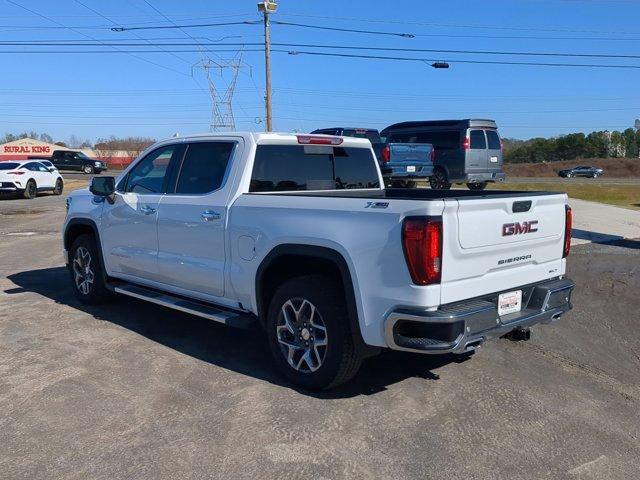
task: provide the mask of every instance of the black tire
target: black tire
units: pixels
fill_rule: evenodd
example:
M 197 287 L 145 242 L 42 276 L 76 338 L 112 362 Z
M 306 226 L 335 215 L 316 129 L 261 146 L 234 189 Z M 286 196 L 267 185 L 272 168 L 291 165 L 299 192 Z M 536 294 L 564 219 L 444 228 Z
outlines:
M 86 174 L 92 174 L 94 173 L 94 169 L 93 166 L 87 164 L 83 166 L 83 172 Z
M 88 305 L 95 305 L 103 302 L 109 297 L 109 292 L 105 285 L 104 279 L 103 270 L 97 245 L 93 235 L 84 234 L 77 237 L 74 241 L 69 252 L 69 271 L 75 296 L 82 303 Z M 89 278 L 93 279 L 86 282 L 86 288 L 82 285 L 81 281 Z M 78 259 L 82 259 L 82 263 L 78 263 Z M 89 270 L 85 270 L 88 265 Z
M 63 193 L 64 185 L 62 179 L 58 178 L 56 181 L 56 183 L 53 192 L 54 195 L 60 195 Z
M 432 189 L 441 190 L 449 190 L 452 184 L 448 180 L 446 172 L 442 168 L 437 168 L 429 179 L 429 182 Z
M 489 182 L 479 182 L 477 183 L 467 183 L 467 188 L 468 186 L 469 190 L 474 190 L 478 191 L 483 190 L 487 187 L 488 183 Z
M 417 184 L 416 181 L 412 180 L 392 180 L 391 183 L 391 187 L 394 188 L 415 188 Z
M 37 185 L 35 181 L 33 180 L 29 180 L 26 185 L 24 190 L 23 190 L 22 194 L 25 199 L 32 199 L 36 197 L 37 195 Z
M 354 345 L 344 295 L 330 278 L 320 275 L 307 275 L 288 280 L 278 288 L 271 301 L 266 322 L 268 343 L 278 369 L 291 383 L 310 390 L 329 389 L 345 383 L 357 373 L 362 360 Z M 316 365 L 315 371 L 307 361 L 302 359 L 307 353 Z M 284 310 L 289 312 L 291 330 L 286 327 Z M 297 346 L 293 348 L 281 343 L 281 340 Z M 311 307 L 315 307 L 315 315 L 311 314 Z M 324 335 L 319 325 L 324 325 Z M 286 355 L 293 350 L 293 356 Z M 327 346 L 320 346 L 321 341 Z M 318 342 L 314 348 L 313 341 Z M 298 364 L 298 369 L 292 364 Z M 305 340 L 309 347 L 305 347 Z

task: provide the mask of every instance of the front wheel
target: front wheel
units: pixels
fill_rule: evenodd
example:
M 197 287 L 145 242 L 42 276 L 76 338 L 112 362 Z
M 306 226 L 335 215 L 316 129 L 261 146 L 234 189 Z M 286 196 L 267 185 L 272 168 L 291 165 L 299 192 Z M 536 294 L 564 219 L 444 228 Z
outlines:
M 94 169 L 93 166 L 89 165 L 85 165 L 83 168 L 83 172 L 86 174 L 92 174 L 94 173 Z
M 93 305 L 101 303 L 107 298 L 109 293 L 105 285 L 103 272 L 97 245 L 95 239 L 92 235 L 85 234 L 77 237 L 73 243 L 69 253 L 70 264 L 69 268 L 71 276 L 74 293 L 76 297 L 82 304 Z
M 61 195 L 63 192 L 63 183 L 62 179 L 58 178 L 56 181 L 56 183 L 53 192 L 54 195 Z
M 346 382 L 356 374 L 360 366 L 362 358 L 357 352 L 352 337 L 344 294 L 336 286 L 336 282 L 325 276 L 319 275 L 306 275 L 288 280 L 278 288 L 270 304 L 267 320 L 267 332 L 270 349 L 279 371 L 291 382 L 303 388 L 315 390 L 335 387 Z
M 467 188 L 468 186 L 469 190 L 483 190 L 487 187 L 488 183 L 489 182 L 479 182 L 477 183 L 467 183 Z
M 451 183 L 449 182 L 445 171 L 441 169 L 436 169 L 432 175 L 429 179 L 429 182 L 432 189 L 443 190 L 447 190 L 451 188 Z

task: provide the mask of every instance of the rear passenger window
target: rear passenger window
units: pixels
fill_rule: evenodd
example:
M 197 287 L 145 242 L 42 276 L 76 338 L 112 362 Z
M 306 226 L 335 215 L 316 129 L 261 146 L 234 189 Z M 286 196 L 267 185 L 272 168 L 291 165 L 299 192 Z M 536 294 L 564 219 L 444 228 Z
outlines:
M 487 147 L 486 142 L 485 135 L 483 130 L 472 130 L 470 133 L 470 149 L 486 149 Z
M 501 146 L 500 139 L 496 131 L 490 130 L 486 130 L 488 131 L 485 131 L 487 137 L 488 147 L 489 149 L 494 150 L 500 150 Z
M 199 142 L 189 144 L 179 174 L 175 190 L 175 194 L 203 194 L 211 192 L 220 188 L 223 182 L 227 168 L 235 143 L 231 142 Z
M 317 190 L 371 188 L 379 188 L 379 183 L 375 160 L 370 150 L 362 148 L 347 148 L 311 145 L 301 146 L 258 145 L 256 154 L 250 187 L 251 192 Z
M 420 133 L 418 136 L 418 143 L 431 143 L 436 151 L 449 150 L 456 150 L 462 147 L 461 146 L 460 135 L 458 131 L 441 131 L 437 132 L 430 132 Z

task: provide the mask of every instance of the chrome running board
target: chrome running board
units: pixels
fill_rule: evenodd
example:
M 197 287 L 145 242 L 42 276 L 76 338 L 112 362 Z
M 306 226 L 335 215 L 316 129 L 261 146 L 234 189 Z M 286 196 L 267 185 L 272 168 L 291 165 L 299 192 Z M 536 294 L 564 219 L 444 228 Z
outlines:
M 218 322 L 230 326 L 240 328 L 248 328 L 254 325 L 256 319 L 253 315 L 221 308 L 213 305 L 187 299 L 167 293 L 131 284 L 119 284 L 113 287 L 114 292 L 121 294 L 194 315 Z

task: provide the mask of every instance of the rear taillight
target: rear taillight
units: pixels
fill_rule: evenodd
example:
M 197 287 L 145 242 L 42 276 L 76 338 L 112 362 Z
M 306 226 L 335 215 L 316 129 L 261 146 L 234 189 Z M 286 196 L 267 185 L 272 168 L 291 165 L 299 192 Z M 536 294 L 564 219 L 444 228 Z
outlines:
M 565 230 L 564 241 L 563 254 L 563 258 L 565 258 L 569 255 L 570 251 L 571 244 L 572 224 L 572 210 L 570 206 L 566 205 L 565 212 Z
M 298 135 L 297 140 L 299 144 L 308 145 L 339 145 L 343 143 L 343 138 L 339 137 L 322 136 Z
M 7 174 L 12 175 L 22 175 L 26 173 L 23 171 L 14 171 L 12 172 L 7 172 Z
M 469 137 L 465 137 L 463 140 L 462 147 L 465 151 L 466 150 L 470 149 L 470 139 Z
M 430 159 L 432 163 L 435 161 L 436 157 L 436 153 L 435 149 L 432 149 L 431 152 Z
M 402 234 L 403 248 L 406 262 L 413 282 L 418 285 L 428 285 L 440 282 L 442 265 L 442 222 L 441 218 L 423 217 L 409 217 L 404 220 Z
M 382 154 L 383 162 L 385 163 L 389 163 L 390 159 L 390 149 L 389 145 L 386 145 L 382 150 Z

